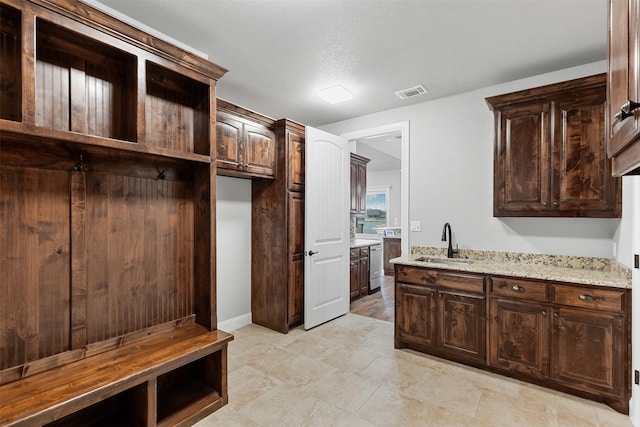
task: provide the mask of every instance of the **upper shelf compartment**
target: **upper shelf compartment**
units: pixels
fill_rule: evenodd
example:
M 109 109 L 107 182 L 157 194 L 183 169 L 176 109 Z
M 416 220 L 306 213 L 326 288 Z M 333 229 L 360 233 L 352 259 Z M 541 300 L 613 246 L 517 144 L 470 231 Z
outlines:
M 95 136 L 132 142 L 136 142 L 136 81 L 137 57 L 105 44 L 39 18 L 36 23 L 35 125 L 57 130 L 75 132 Z
M 15 121 L 21 121 L 21 97 L 22 87 L 21 82 L 22 78 L 21 67 L 21 14 L 18 10 L 0 3 L 0 115 L 0 119 Z
M 211 151 L 210 146 L 210 86 L 206 84 L 148 61 L 146 67 L 146 95 L 145 116 L 146 140 L 147 144 L 160 148 L 209 156 Z

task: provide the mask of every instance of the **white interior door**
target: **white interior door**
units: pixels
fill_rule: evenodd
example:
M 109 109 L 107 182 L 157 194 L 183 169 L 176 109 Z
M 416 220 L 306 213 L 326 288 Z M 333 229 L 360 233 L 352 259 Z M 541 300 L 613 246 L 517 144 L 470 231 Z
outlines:
M 304 325 L 307 330 L 349 312 L 349 276 L 350 162 L 348 140 L 313 128 L 306 127 L 305 152 L 305 236 Z

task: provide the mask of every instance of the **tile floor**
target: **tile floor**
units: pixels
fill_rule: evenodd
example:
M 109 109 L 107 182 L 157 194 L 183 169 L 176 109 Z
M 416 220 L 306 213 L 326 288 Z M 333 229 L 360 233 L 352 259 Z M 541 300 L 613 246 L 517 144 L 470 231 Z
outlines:
M 250 325 L 234 331 L 235 339 L 229 346 L 229 404 L 195 425 L 199 427 L 230 426 L 385 426 L 569 426 L 573 427 L 602 426 L 632 426 L 627 416 L 618 413 L 603 405 L 408 350 L 393 349 L 393 323 L 353 314 L 349 314 L 308 331 L 298 328 L 285 335 L 254 325 Z

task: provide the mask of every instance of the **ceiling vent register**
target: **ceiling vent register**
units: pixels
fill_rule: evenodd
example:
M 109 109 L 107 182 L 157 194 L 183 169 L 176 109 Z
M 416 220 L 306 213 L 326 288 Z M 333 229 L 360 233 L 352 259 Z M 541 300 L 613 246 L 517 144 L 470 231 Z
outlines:
M 422 85 L 417 86 L 401 90 L 394 93 L 402 100 L 410 98 L 421 95 L 427 93 L 427 89 Z

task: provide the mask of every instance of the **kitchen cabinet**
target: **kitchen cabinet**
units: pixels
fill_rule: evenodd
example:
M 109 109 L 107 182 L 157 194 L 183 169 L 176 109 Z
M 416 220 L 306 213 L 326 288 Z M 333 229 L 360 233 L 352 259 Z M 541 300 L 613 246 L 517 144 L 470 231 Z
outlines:
M 640 166 L 640 113 L 637 109 L 640 102 L 640 71 L 638 66 L 640 46 L 640 0 L 611 0 L 609 4 L 607 97 L 608 101 L 606 112 L 608 126 L 607 133 L 607 151 L 612 160 L 612 171 L 614 176 L 621 176 L 627 174 L 637 174 Z
M 0 258 L 3 284 L 0 291 L 0 395 L 19 403 L 2 406 L 1 423 L 28 425 L 69 425 L 62 417 L 69 416 L 75 425 L 106 424 L 119 425 L 121 420 L 94 419 L 96 413 L 111 419 L 125 413 L 126 422 L 147 425 L 188 425 L 227 404 L 227 344 L 233 336 L 217 330 L 215 261 L 216 245 L 215 212 L 216 169 L 212 149 L 216 116 L 216 84 L 227 70 L 120 21 L 84 3 L 65 0 L 2 0 L 0 7 L 0 225 L 3 251 L 12 255 Z M 76 378 L 52 388 L 51 383 L 62 378 Z M 36 389 L 43 393 L 34 399 Z
M 438 270 L 415 267 L 396 266 L 396 323 L 395 344 L 396 348 L 408 347 L 413 349 L 480 366 L 485 365 L 486 333 L 484 276 L 458 273 L 448 273 Z
M 222 175 L 246 178 L 274 178 L 276 164 L 275 153 L 276 147 L 275 134 L 272 130 L 275 122 L 268 118 L 234 105 L 222 100 L 218 100 L 216 130 L 216 156 L 217 174 Z
M 540 380 L 540 384 L 581 392 L 585 392 L 623 412 L 627 411 L 629 363 L 628 351 L 631 347 L 625 339 L 628 335 L 628 291 L 621 289 L 604 289 L 599 287 L 568 284 L 549 283 L 544 281 L 493 277 L 491 289 L 489 325 L 489 365 L 503 370 L 525 374 L 527 378 Z
M 367 295 L 369 290 L 369 279 L 370 273 L 369 269 L 370 257 L 370 252 L 369 247 L 363 247 L 359 248 L 350 248 L 350 295 L 352 300 Z
M 630 373 L 628 361 L 629 344 L 625 338 L 627 334 L 628 293 L 623 290 L 605 290 L 563 285 L 553 285 L 554 298 L 553 315 L 553 326 L 551 336 L 551 379 L 567 386 L 604 397 L 623 400 L 629 398 L 626 394 Z
M 401 256 L 401 238 L 397 237 L 385 237 L 383 240 L 384 268 L 385 275 L 394 275 L 394 265 L 390 261 L 390 260 Z
M 549 217 L 621 217 L 621 180 L 611 176 L 611 163 L 606 156 L 605 135 L 606 75 L 602 74 L 488 98 L 487 102 L 495 116 L 494 170 L 494 216 Z
M 366 202 L 366 196 L 367 192 L 366 179 L 367 174 L 366 170 L 369 160 L 364 157 L 351 153 L 350 174 L 350 189 L 351 187 L 350 210 L 351 214 L 362 214 L 366 215 L 367 211 Z
M 478 367 L 608 404 L 620 412 L 627 413 L 630 394 L 631 362 L 630 289 L 626 289 L 529 279 L 454 272 L 433 268 L 395 264 L 395 328 L 394 343 L 396 348 L 408 348 Z
M 303 322 L 304 290 L 304 155 L 305 126 L 286 119 L 275 121 L 276 161 L 278 165 L 273 180 L 258 179 L 252 181 L 252 259 L 251 302 L 253 323 L 284 333 L 288 332 L 290 328 Z
M 548 377 L 549 369 L 549 350 L 550 316 L 551 309 L 548 305 L 548 292 L 547 283 L 529 280 L 492 278 L 492 292 L 490 301 L 489 328 L 489 364 L 495 367 L 522 373 L 535 378 L 543 379 Z

